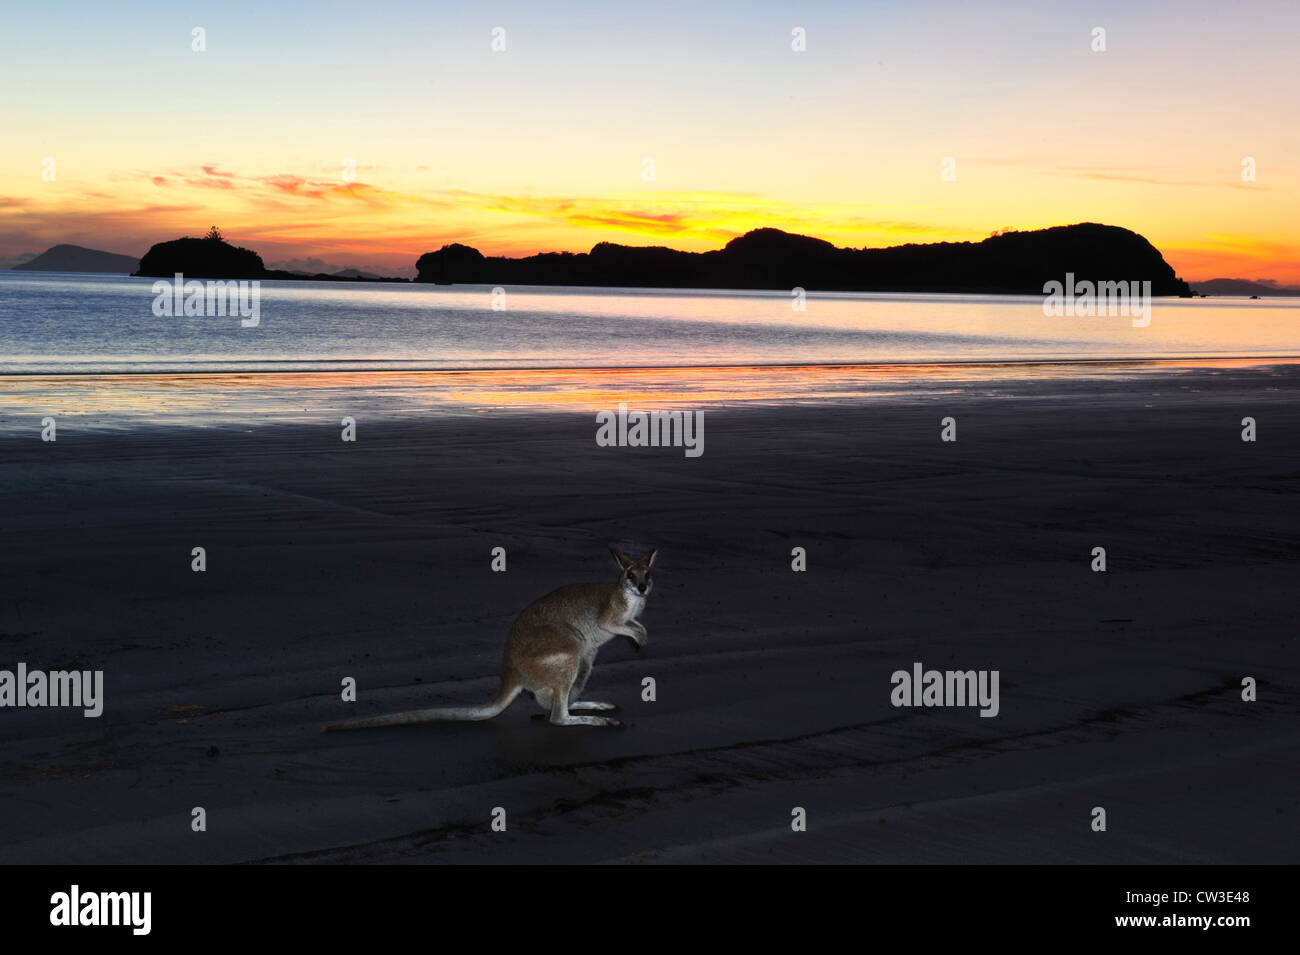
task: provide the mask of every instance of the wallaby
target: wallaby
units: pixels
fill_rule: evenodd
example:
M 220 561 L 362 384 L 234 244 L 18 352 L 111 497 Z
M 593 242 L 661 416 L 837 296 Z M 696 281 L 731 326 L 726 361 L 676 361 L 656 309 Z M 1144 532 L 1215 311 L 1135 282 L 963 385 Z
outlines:
M 499 689 L 493 701 L 480 706 L 424 709 L 325 726 L 326 731 L 352 730 L 449 721 L 477 721 L 493 718 L 505 710 L 524 689 L 548 712 L 551 724 L 617 727 L 623 724 L 608 717 L 572 715 L 576 712 L 607 711 L 616 709 L 614 704 L 578 700 L 590 674 L 598 648 L 616 636 L 628 636 L 638 650 L 645 646 L 648 632 L 638 620 L 652 586 L 650 572 L 657 548 L 636 561 L 610 548 L 622 572 L 614 582 L 574 584 L 562 587 L 530 604 L 513 623 L 505 648 Z

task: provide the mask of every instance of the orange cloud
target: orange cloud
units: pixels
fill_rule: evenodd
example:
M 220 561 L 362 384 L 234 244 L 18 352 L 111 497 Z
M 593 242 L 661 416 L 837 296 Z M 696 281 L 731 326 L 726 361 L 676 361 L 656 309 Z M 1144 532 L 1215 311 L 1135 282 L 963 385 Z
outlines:
M 325 256 L 371 262 L 396 270 L 410 270 L 417 256 L 454 240 L 470 244 L 487 254 L 523 255 L 541 251 L 585 251 L 599 241 L 658 244 L 696 251 L 714 248 L 754 228 L 769 226 L 820 237 L 840 246 L 860 248 L 924 241 L 982 239 L 994 225 L 1026 229 L 1054 223 L 1008 219 L 962 224 L 976 215 L 972 209 L 908 205 L 913 217 L 898 216 L 899 207 L 849 202 L 793 202 L 749 192 L 633 190 L 606 196 L 402 189 L 302 172 L 247 173 L 207 163 L 158 173 L 107 174 L 114 187 L 113 196 L 69 185 L 0 200 L 0 225 L 8 226 L 0 254 L 67 241 L 139 255 L 155 242 L 202 231 L 215 221 L 231 239 L 279 259 Z M 1223 275 L 1299 281 L 1295 243 L 1230 234 L 1148 234 L 1184 278 L 1202 278 Z M 1131 168 L 1066 170 L 1072 174 L 1146 177 Z M 156 203 L 149 197 L 163 187 L 176 202 Z

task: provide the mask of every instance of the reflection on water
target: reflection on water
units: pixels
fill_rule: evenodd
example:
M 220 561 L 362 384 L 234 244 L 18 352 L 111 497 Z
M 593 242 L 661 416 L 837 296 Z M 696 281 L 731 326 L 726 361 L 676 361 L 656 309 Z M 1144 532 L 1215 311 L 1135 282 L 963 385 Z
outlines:
M 788 293 L 508 288 L 504 310 L 493 310 L 491 288 L 263 282 L 258 327 L 244 329 L 237 317 L 155 317 L 151 280 L 131 277 L 0 272 L 0 374 L 41 373 L 324 371 L 826 364 L 982 362 L 1198 357 L 1279 357 L 1300 355 L 1300 300 L 1156 299 L 1149 326 L 1136 328 L 1125 316 L 1045 317 L 1041 297 L 812 293 L 797 312 Z
M 79 426 L 111 429 L 158 425 L 210 426 L 331 421 L 346 415 L 374 420 L 436 414 L 512 413 L 563 410 L 591 412 L 616 408 L 620 401 L 641 409 L 886 400 L 960 394 L 1001 397 L 1055 382 L 1076 393 L 1090 381 L 1145 377 L 1177 387 L 1177 379 L 1191 370 L 1229 379 L 1236 370 L 1257 378 L 1296 370 L 1294 365 L 1265 363 L 1255 359 L 1212 360 L 775 366 L 739 366 L 676 368 L 388 372 L 315 372 L 195 375 L 0 375 L 0 429 L 10 433 L 37 429 L 42 416 L 75 417 Z

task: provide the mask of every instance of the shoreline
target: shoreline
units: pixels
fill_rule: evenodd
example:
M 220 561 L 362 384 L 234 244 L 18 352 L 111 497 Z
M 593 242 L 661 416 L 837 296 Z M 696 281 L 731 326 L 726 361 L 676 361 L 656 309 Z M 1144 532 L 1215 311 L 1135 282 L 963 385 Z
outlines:
M 279 372 L 199 374 L 0 376 L 0 435 L 30 434 L 52 416 L 63 433 L 163 428 L 254 429 L 282 425 L 333 427 L 347 417 L 365 426 L 411 419 L 597 413 L 625 404 L 643 410 L 776 408 L 787 407 L 885 407 L 1017 398 L 1059 402 L 1126 401 L 1137 395 L 1159 395 L 1161 402 L 1186 401 L 1204 393 L 1300 388 L 1300 362 L 1235 358 L 1193 361 L 1058 362 L 846 365 L 728 366 L 431 371 Z
M 503 287 L 516 291 L 551 293 L 564 290 L 594 294 L 622 294 L 669 297 L 719 296 L 767 296 L 784 299 L 788 296 L 788 288 L 655 286 L 576 285 L 522 283 L 506 283 Z M 1042 300 L 1042 292 L 1005 292 L 926 290 L 871 290 L 809 289 L 808 295 L 815 298 L 836 296 L 868 299 L 888 299 L 898 296 L 910 298 L 933 296 L 939 300 L 971 299 Z M 323 285 L 345 283 L 354 285 L 409 286 L 431 289 L 471 290 L 489 290 L 502 284 L 461 282 L 447 284 L 397 276 L 382 276 L 375 278 L 358 278 L 301 274 L 287 278 L 281 275 L 270 277 L 247 276 L 243 281 L 282 282 L 293 284 L 316 282 Z M 1300 289 L 1270 292 L 1262 290 L 1255 292 L 1195 292 L 1191 295 L 1171 293 L 1153 294 L 1151 298 L 1163 301 L 1182 300 L 1220 300 L 1238 302 L 1297 299 L 1300 295 Z M 0 274 L 16 274 L 24 276 L 62 276 L 136 278 L 149 280 L 170 279 L 173 275 L 140 276 L 135 273 L 10 269 L 0 269 Z M 210 276 L 190 275 L 196 281 L 221 280 Z
M 699 371 L 745 369 L 787 371 L 804 369 L 871 370 L 940 370 L 950 368 L 1007 368 L 1152 365 L 1158 366 L 1210 367 L 1237 365 L 1300 364 L 1300 354 L 1215 355 L 1113 357 L 978 359 L 940 361 L 928 360 L 897 360 L 873 362 L 754 362 L 687 364 L 586 365 L 574 364 L 535 365 L 368 367 L 393 363 L 391 359 L 312 359 L 309 363 L 337 367 L 265 369 L 244 366 L 291 364 L 279 359 L 252 360 L 239 358 L 230 362 L 242 367 L 219 370 L 188 370 L 179 366 L 154 370 L 7 371 L 0 367 L 0 380 L 11 378 L 194 377 L 253 376 L 267 374 L 285 375 L 370 374 L 482 374 L 528 372 L 607 373 L 661 371 Z

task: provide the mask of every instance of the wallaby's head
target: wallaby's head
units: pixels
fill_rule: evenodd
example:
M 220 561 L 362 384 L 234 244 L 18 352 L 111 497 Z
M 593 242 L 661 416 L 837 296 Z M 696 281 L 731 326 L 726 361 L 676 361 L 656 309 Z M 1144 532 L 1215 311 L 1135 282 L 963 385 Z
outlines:
M 647 596 L 652 588 L 650 570 L 658 549 L 653 549 L 639 560 L 635 560 L 611 548 L 611 552 L 621 569 L 620 584 L 623 590 L 630 595 L 641 597 Z

